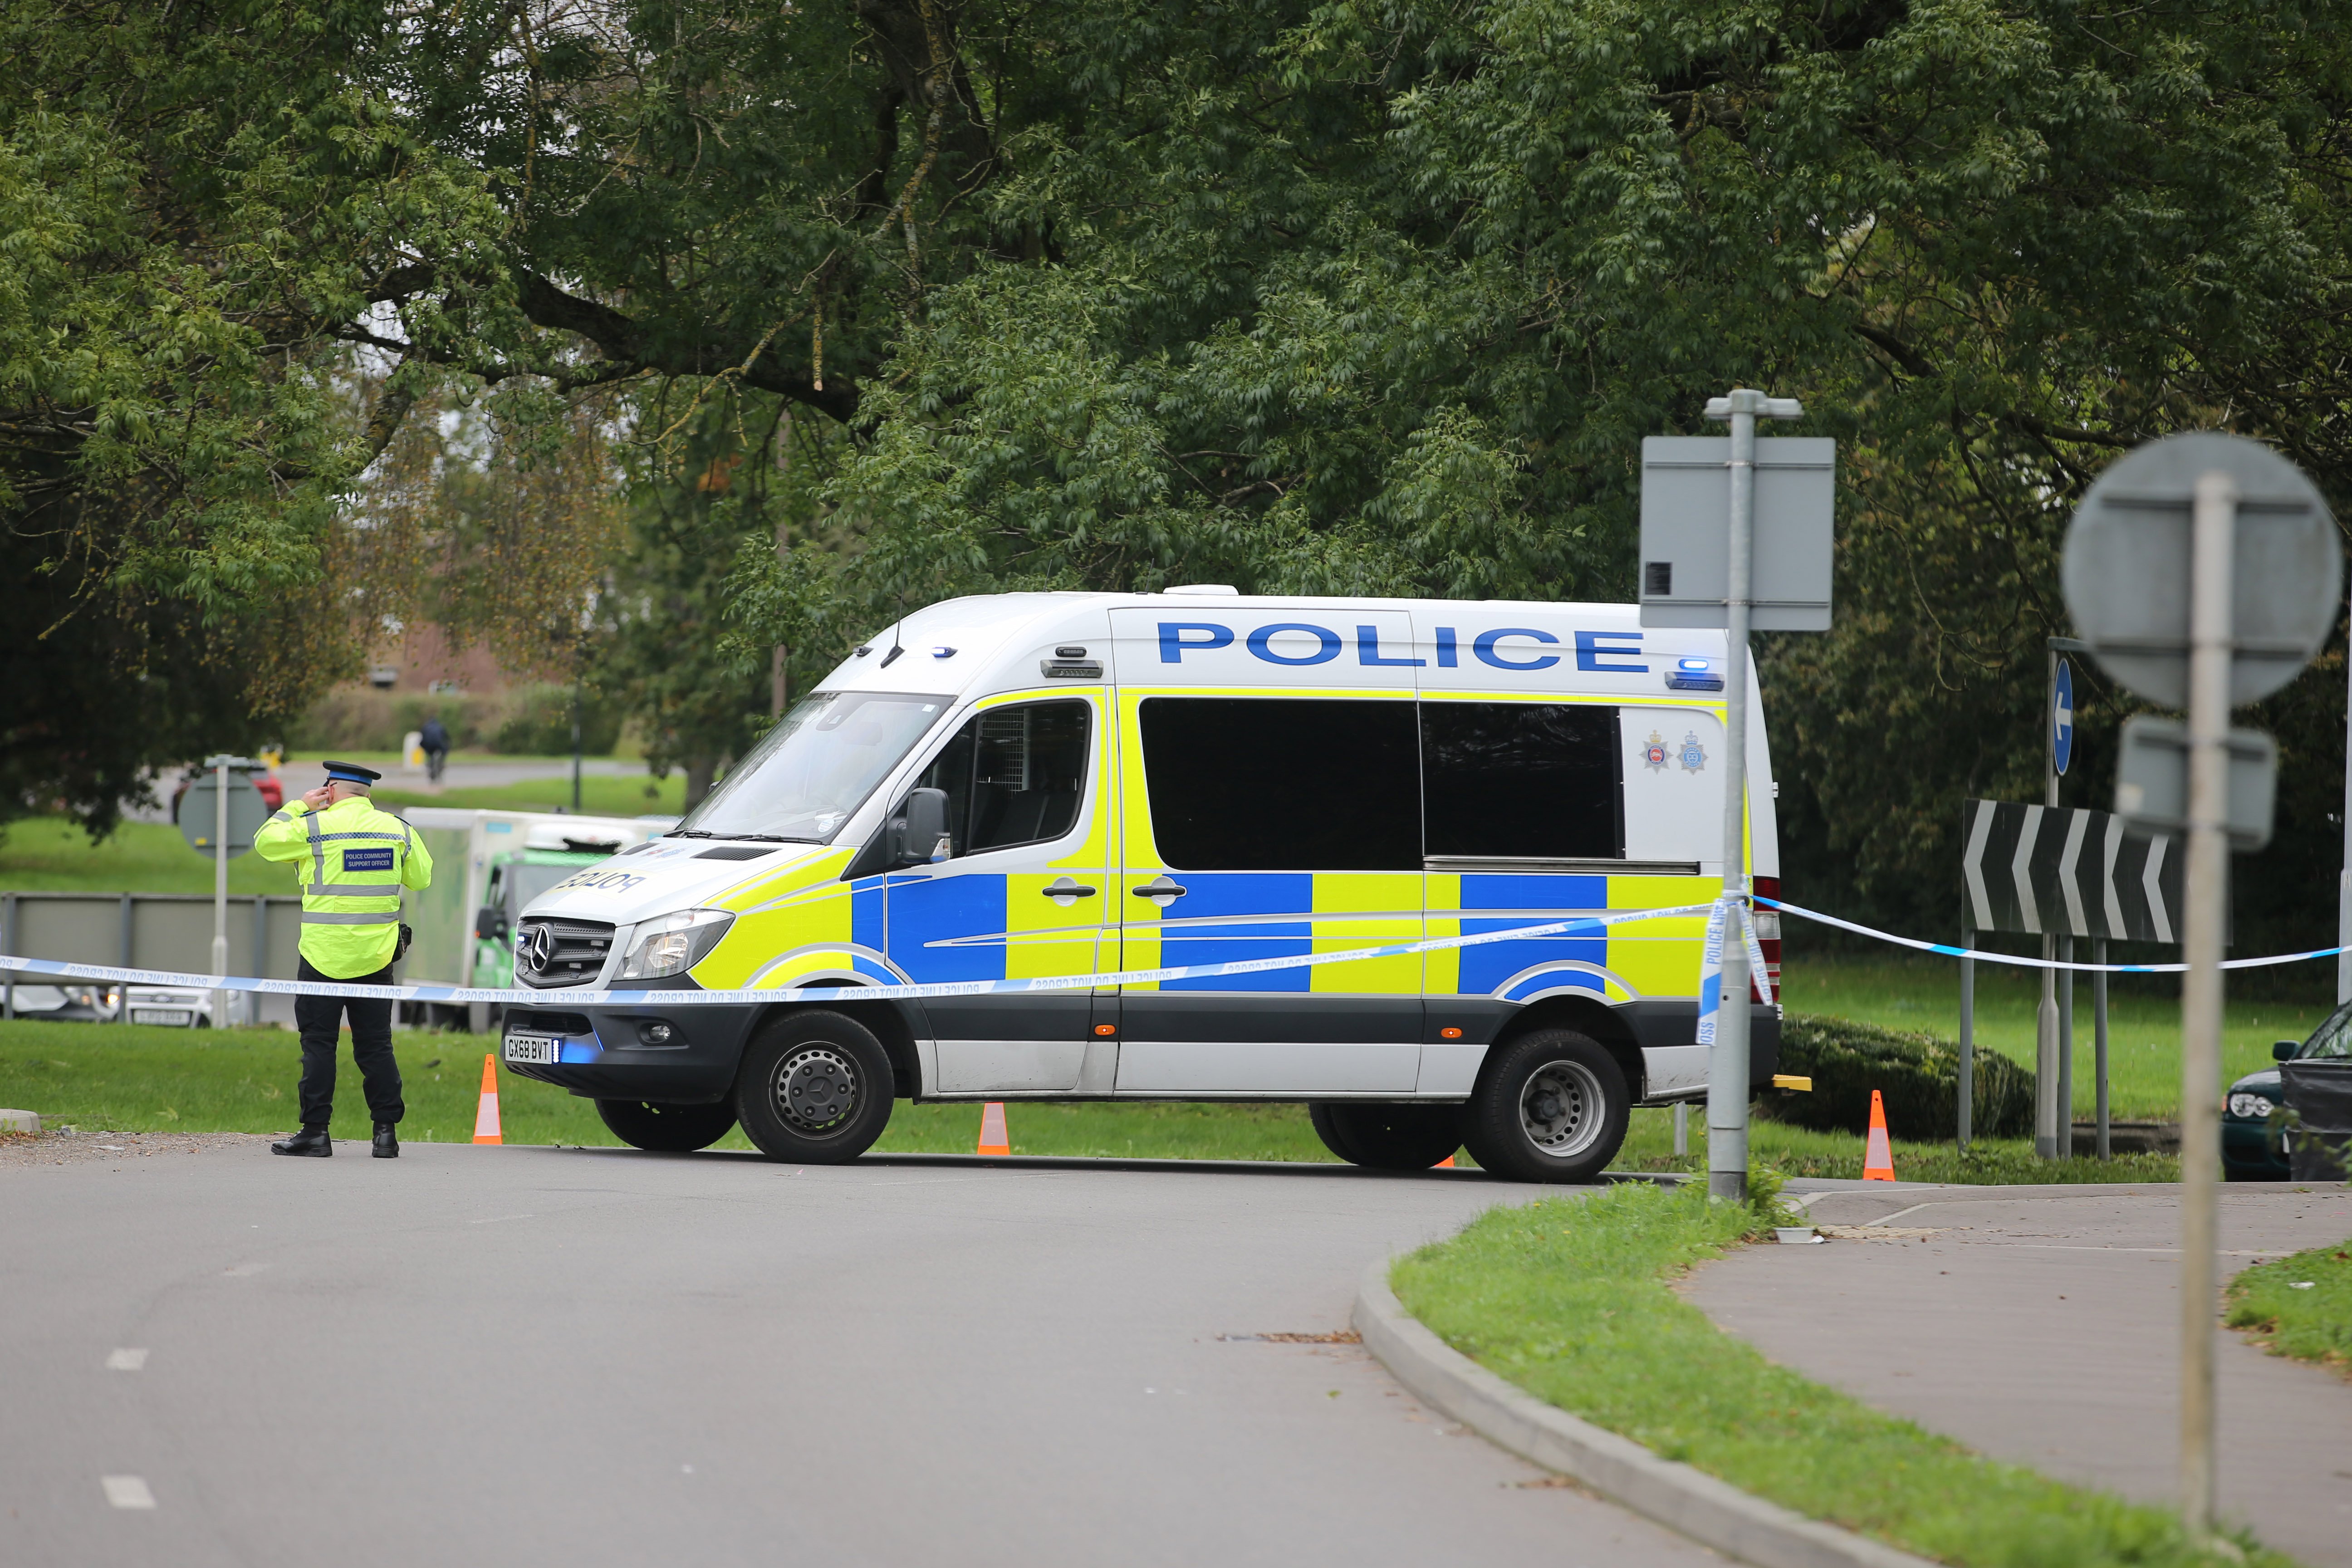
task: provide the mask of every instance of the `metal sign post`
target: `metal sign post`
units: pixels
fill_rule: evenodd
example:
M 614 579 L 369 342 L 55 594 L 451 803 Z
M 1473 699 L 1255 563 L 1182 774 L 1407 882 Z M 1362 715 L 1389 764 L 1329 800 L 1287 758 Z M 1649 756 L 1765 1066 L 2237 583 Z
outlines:
M 1738 908 L 1748 903 L 1746 771 L 1749 632 L 1759 621 L 1757 612 L 1758 416 L 1793 420 L 1803 413 L 1800 402 L 1737 387 L 1728 396 L 1709 400 L 1706 416 L 1730 423 L 1728 447 L 1709 438 L 1650 437 L 1643 444 L 1642 622 L 1645 626 L 1720 626 L 1726 628 L 1723 897 Z M 1770 443 L 1784 449 L 1789 482 L 1766 510 L 1777 534 L 1791 546 L 1772 552 L 1773 581 L 1761 625 L 1791 629 L 1825 629 L 1829 624 L 1834 444 L 1819 439 Z M 1714 1198 L 1744 1203 L 1747 1194 L 1751 981 L 1745 945 L 1735 924 L 1725 931 L 1707 1101 L 1708 1191 Z M 1711 487 L 1727 477 L 1726 552 L 1718 557 L 1712 547 Z
M 2074 976 L 2072 971 L 2043 970 L 2043 996 L 2039 1019 L 2036 1081 L 2037 1151 L 2042 1157 L 2062 1160 L 2073 1157 Z M 2053 809 L 2061 805 L 2061 780 L 2070 766 L 2075 733 L 2073 668 L 2062 653 L 2087 650 L 2077 638 L 2046 638 L 2050 669 L 2050 700 L 2045 735 L 2045 805 Z M 2044 936 L 2043 958 L 2071 962 L 2074 956 L 2071 932 Z M 2047 1123 L 2047 1147 L 2042 1147 L 2045 1119 Z
M 215 927 L 211 947 L 212 974 L 218 979 L 228 975 L 228 944 L 226 928 L 229 804 L 228 772 L 229 758 L 225 753 L 207 760 L 215 767 L 214 853 L 215 864 Z M 216 1026 L 227 1023 L 228 991 L 216 988 L 211 1000 L 212 1016 Z
M 2213 1304 L 2217 1285 L 2217 1170 L 2221 1157 L 2218 1106 L 2223 1011 L 2222 921 L 2228 870 L 2227 804 L 2236 486 L 2228 473 L 2214 469 L 2199 476 L 2194 490 L 2191 636 L 2188 721 L 2190 742 L 2184 956 L 2188 968 L 2182 985 L 2182 1331 L 2180 1485 L 2184 1517 L 2194 1530 L 2210 1530 L 2214 1511 Z
M 220 754 L 206 758 L 204 764 L 210 773 L 193 778 L 180 806 L 180 829 L 190 847 L 215 858 L 215 928 L 211 953 L 213 976 L 225 976 L 229 973 L 226 910 L 227 861 L 250 850 L 254 837 L 268 817 L 268 807 L 249 774 L 264 765 L 247 758 Z M 248 1005 L 243 994 L 219 989 L 212 993 L 212 1016 L 216 1025 L 228 1024 L 232 1006 L 243 1011 Z
M 2255 745 L 2252 767 L 2233 769 L 2230 710 L 2283 687 L 2306 666 L 2335 624 L 2342 584 L 2342 549 L 2320 492 L 2293 464 L 2250 439 L 2211 433 L 2170 437 L 2137 449 L 2108 468 L 2083 500 L 2067 537 L 2063 576 L 2069 609 L 2106 673 L 2146 699 L 2187 711 L 2186 869 L 2183 920 L 2180 1344 L 2179 1506 L 2190 1531 L 2211 1534 L 2215 1496 L 2214 1403 L 2222 976 L 2231 837 L 2266 837 L 2273 752 Z M 2137 721 L 2117 775 L 2121 814 L 2145 821 L 2150 795 L 2168 793 L 2159 723 Z

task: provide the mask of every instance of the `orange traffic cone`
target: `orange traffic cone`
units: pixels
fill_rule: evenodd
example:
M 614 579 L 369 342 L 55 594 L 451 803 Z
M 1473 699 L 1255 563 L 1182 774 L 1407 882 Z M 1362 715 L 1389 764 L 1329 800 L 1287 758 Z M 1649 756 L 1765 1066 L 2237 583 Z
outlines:
M 502 1144 L 495 1062 L 493 1057 L 486 1054 L 477 1122 L 473 1141 L 475 1144 Z
M 1863 1180 L 1893 1182 L 1896 1179 L 1892 1163 L 1890 1139 L 1880 1090 L 1873 1089 L 1871 1110 L 1863 1176 Z
M 1004 1109 L 1003 1102 L 985 1102 L 977 1149 L 979 1156 L 1009 1156 L 1010 1152 Z

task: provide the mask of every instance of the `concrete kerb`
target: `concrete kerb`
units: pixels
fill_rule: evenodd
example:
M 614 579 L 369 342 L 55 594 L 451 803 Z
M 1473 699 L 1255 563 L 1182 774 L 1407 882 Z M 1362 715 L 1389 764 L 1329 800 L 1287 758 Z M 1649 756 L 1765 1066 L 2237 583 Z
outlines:
M 1664 1459 L 1635 1442 L 1587 1423 L 1527 1394 L 1450 1347 L 1402 1309 L 1387 1282 L 1393 1258 L 1376 1262 L 1364 1275 L 1351 1317 L 1364 1345 L 1416 1398 L 1505 1448 L 1547 1468 L 1571 1477 L 1610 1499 L 1711 1548 L 1759 1568 L 1935 1568 L 1927 1560 L 1792 1512 L 1678 1461 Z

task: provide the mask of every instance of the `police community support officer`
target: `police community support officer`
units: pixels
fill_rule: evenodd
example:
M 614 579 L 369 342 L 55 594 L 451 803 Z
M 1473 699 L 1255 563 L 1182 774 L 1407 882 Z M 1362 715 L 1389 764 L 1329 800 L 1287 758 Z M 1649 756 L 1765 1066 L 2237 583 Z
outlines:
M 255 837 L 255 849 L 265 859 L 299 861 L 302 889 L 299 976 L 302 980 L 389 985 L 399 941 L 401 889 L 427 888 L 433 872 L 429 853 L 401 818 L 374 808 L 368 793 L 382 774 L 354 764 L 326 762 L 328 783 L 275 814 Z M 294 1005 L 303 1057 L 299 1088 L 300 1133 L 270 1145 L 275 1154 L 329 1156 L 338 1037 L 346 1010 L 373 1127 L 373 1155 L 397 1157 L 396 1126 L 404 1113 L 401 1082 L 392 1044 L 393 1001 L 299 995 Z

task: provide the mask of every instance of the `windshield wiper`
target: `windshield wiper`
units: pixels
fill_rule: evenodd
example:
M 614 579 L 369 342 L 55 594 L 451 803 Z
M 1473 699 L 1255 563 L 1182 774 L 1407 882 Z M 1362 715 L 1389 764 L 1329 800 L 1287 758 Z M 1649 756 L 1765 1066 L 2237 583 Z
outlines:
M 824 840 L 804 837 L 753 833 L 719 833 L 704 830 L 674 830 L 662 836 L 697 838 L 780 843 L 798 843 L 819 844 Z

